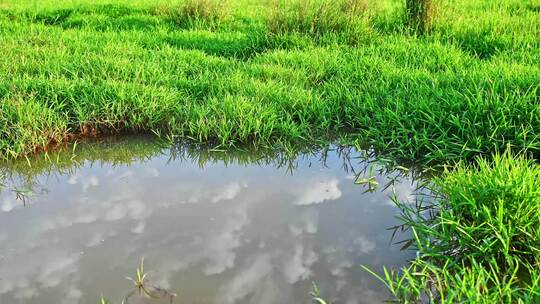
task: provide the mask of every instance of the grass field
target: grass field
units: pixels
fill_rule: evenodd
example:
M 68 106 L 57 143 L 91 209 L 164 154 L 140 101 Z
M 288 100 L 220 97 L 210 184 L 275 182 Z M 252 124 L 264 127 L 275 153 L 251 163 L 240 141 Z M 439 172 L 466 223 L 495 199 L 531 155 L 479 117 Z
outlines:
M 298 143 L 322 143 L 333 140 L 375 150 L 397 162 L 416 162 L 428 167 L 463 162 L 434 183 L 441 193 L 441 212 L 429 224 L 417 218 L 412 226 L 432 234 L 418 234 L 420 256 L 445 255 L 444 259 L 421 258 L 410 267 L 430 265 L 425 276 L 407 276 L 407 269 L 390 279 L 409 283 L 395 295 L 407 301 L 432 287 L 434 277 L 444 279 L 434 297 L 437 301 L 462 302 L 473 294 L 503 303 L 533 303 L 540 298 L 538 228 L 540 214 L 538 194 L 538 179 L 540 152 L 540 0 L 434 0 L 421 29 L 407 17 L 406 0 L 217 1 L 209 0 L 164 1 L 90 0 L 54 1 L 0 0 L 0 157 L 8 160 L 79 137 L 122 132 L 152 133 L 171 139 L 185 138 L 226 146 L 245 144 L 268 147 L 284 147 Z M 484 240 L 487 234 L 497 239 L 487 245 L 472 245 L 454 238 Z M 484 275 L 485 281 L 465 281 L 466 276 Z M 461 209 L 462 205 L 474 201 L 475 209 Z M 444 298 L 448 290 L 456 291 L 453 297 Z M 509 231 L 487 227 L 505 226 Z M 426 246 L 432 242 L 443 245 Z

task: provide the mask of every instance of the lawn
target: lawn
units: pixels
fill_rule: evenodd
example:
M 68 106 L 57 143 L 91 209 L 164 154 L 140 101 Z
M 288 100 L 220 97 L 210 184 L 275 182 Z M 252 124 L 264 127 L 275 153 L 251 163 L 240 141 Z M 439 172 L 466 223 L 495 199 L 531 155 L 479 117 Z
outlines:
M 404 208 L 404 219 L 417 233 L 418 258 L 409 268 L 389 275 L 385 281 L 402 301 L 414 301 L 423 291 L 439 302 L 489 301 L 485 303 L 532 303 L 540 301 L 539 167 L 540 151 L 540 0 L 435 0 L 421 21 L 409 17 L 405 4 L 427 0 L 250 1 L 244 0 L 217 1 L 211 0 L 164 1 L 90 0 L 56 1 L 0 0 L 0 159 L 12 159 L 81 137 L 118 133 L 151 133 L 170 140 L 186 139 L 227 147 L 246 144 L 268 148 L 286 148 L 291 145 L 335 141 L 372 149 L 398 163 L 415 163 L 428 168 L 449 167 L 431 186 L 440 196 L 435 217 L 426 221 L 414 216 L 414 211 Z M 467 239 L 488 242 L 473 245 Z

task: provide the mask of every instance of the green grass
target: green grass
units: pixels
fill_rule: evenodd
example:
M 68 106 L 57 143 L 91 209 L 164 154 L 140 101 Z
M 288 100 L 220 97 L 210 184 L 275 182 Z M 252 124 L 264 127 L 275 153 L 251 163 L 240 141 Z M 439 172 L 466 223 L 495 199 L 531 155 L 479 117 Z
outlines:
M 479 167 L 462 165 L 436 182 L 449 200 L 465 200 L 466 193 L 478 195 L 526 191 L 513 184 L 514 173 L 537 174 L 540 150 L 540 0 L 429 0 L 429 10 L 412 6 L 416 1 L 394 0 L 227 1 L 203 0 L 176 1 L 64 0 L 60 1 L 2 0 L 0 8 L 0 159 L 13 159 L 80 137 L 122 133 L 155 134 L 170 140 L 187 139 L 226 147 L 248 145 L 266 148 L 337 141 L 371 149 L 397 162 L 415 162 L 429 167 L 465 161 Z M 439 301 L 458 302 L 464 298 L 485 295 L 500 302 L 535 302 L 523 289 L 522 271 L 535 266 L 526 250 L 540 250 L 528 225 L 538 224 L 538 193 L 533 191 L 528 197 L 504 196 L 503 206 L 489 204 L 479 197 L 478 209 L 462 210 L 459 203 L 440 201 L 455 216 L 443 219 L 456 221 L 450 247 L 432 247 L 432 238 L 418 235 L 419 244 L 432 248 L 429 254 L 444 254 L 448 248 L 459 250 L 447 259 L 462 258 L 449 265 L 426 254 L 413 262 L 404 286 L 397 295 L 414 298 L 417 287 L 438 276 L 447 287 Z M 533 159 L 492 156 L 505 150 Z M 470 238 L 491 241 L 463 249 Z M 537 269 L 526 276 L 533 285 L 538 275 Z M 506 230 L 497 230 L 502 211 Z M 415 273 L 431 273 L 418 282 Z M 510 233 L 522 233 L 518 239 L 510 238 Z M 513 185 L 494 183 L 499 178 Z
M 141 298 L 153 301 L 156 301 L 164 303 L 165 301 L 172 304 L 177 295 L 168 291 L 168 290 L 155 286 L 150 283 L 149 276 L 150 272 L 144 272 L 144 258 L 142 258 L 139 266 L 136 270 L 134 278 L 125 277 L 133 283 L 134 289 L 123 298 L 120 304 L 125 304 L 133 302 L 130 299 L 133 297 L 139 297 L 139 300 L 133 300 L 136 302 L 140 302 Z M 101 295 L 100 304 L 111 304 L 108 300 Z
M 442 176 L 434 179 L 431 189 L 440 198 L 427 209 L 401 204 L 403 224 L 412 231 L 418 254 L 411 264 L 400 272 L 385 270 L 385 278 L 380 278 L 389 288 L 396 297 L 407 303 L 416 303 L 422 298 L 438 303 L 538 303 L 540 299 L 540 274 L 538 270 L 540 265 L 540 165 L 522 156 L 514 156 L 508 152 L 502 155 L 496 154 L 491 161 L 480 157 L 473 166 L 461 163 L 451 171 L 445 171 Z
M 335 139 L 337 135 L 365 147 L 371 146 L 398 159 L 428 163 L 442 163 L 491 153 L 509 144 L 516 150 L 527 149 L 537 154 L 540 148 L 538 139 L 540 108 L 540 35 L 536 26 L 540 15 L 534 8 L 535 2 L 503 1 L 496 5 L 487 1 L 474 4 L 463 1 L 437 3 L 437 18 L 430 33 L 421 37 L 407 30 L 403 4 L 399 1 L 343 1 L 338 11 L 329 9 L 329 2 L 259 3 L 237 1 L 224 4 L 226 12 L 220 13 L 220 5 L 209 0 L 185 3 L 101 1 L 94 3 L 80 0 L 59 5 L 54 2 L 4 1 L 0 13 L 0 139 L 0 150 L 3 158 L 17 157 L 76 136 L 123 132 L 144 132 L 228 145 L 251 142 L 269 146 L 276 143 Z

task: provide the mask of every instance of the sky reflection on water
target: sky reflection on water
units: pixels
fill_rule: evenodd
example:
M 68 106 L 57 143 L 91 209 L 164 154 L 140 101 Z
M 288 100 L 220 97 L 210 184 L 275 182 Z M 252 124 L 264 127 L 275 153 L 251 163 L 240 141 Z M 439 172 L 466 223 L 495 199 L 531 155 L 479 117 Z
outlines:
M 400 223 L 394 218 L 398 212 L 389 198 L 390 189 L 365 194 L 363 186 L 354 184 L 352 169 L 365 167 L 353 150 L 348 157 L 335 151 L 298 156 L 289 167 L 273 158 L 245 155 L 211 156 L 163 148 L 147 140 L 137 139 L 115 144 L 79 145 L 75 159 L 67 151 L 59 152 L 55 166 L 41 160 L 34 160 L 32 169 L 22 170 L 24 164 L 11 164 L 3 169 L 6 185 L 0 193 L 0 304 L 36 303 L 45 304 L 97 303 L 102 293 L 117 304 L 132 287 L 124 276 L 132 276 L 143 255 L 153 283 L 178 294 L 177 303 L 310 303 L 308 294 L 312 281 L 316 281 L 325 297 L 335 303 L 382 303 L 389 296 L 381 284 L 360 268 L 361 263 L 379 271 L 383 265 L 397 267 L 404 264 L 412 253 L 399 251 L 399 246 L 390 244 L 391 232 L 386 229 Z M 401 199 L 412 196 L 415 185 L 409 178 L 404 178 L 393 186 Z M 25 203 L 17 199 L 12 187 L 26 190 L 29 197 Z M 381 185 L 390 180 L 386 175 L 376 175 Z

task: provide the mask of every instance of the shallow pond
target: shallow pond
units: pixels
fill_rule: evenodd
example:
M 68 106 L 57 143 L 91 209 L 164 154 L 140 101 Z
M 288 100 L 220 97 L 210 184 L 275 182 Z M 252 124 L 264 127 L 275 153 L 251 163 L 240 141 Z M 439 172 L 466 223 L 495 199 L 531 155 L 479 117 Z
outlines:
M 401 177 L 383 191 L 385 184 L 395 179 L 396 173 L 386 175 L 376 165 L 373 173 L 380 186 L 370 192 L 366 185 L 354 184 L 355 177 L 366 178 L 372 165 L 353 150 L 332 148 L 322 151 L 297 155 L 291 159 L 279 154 L 267 155 L 244 151 L 226 153 L 186 147 L 165 148 L 143 137 L 98 143 L 80 144 L 74 148 L 27 160 L 1 165 L 0 218 L 0 304 L 30 303 L 51 304 L 77 303 L 98 304 L 101 294 L 118 304 L 134 285 L 124 277 L 134 275 L 142 257 L 151 283 L 179 294 L 174 303 L 310 303 L 309 291 L 314 280 L 324 297 L 335 303 L 381 303 L 390 297 L 380 282 L 359 267 L 365 265 L 379 271 L 382 266 L 400 267 L 415 253 L 401 250 L 399 245 L 391 245 L 392 231 L 386 229 L 400 223 L 395 217 L 398 213 L 389 196 L 393 187 L 400 198 L 410 198 L 416 184 L 408 177 Z M 148 300 L 147 304 L 165 302 Z

